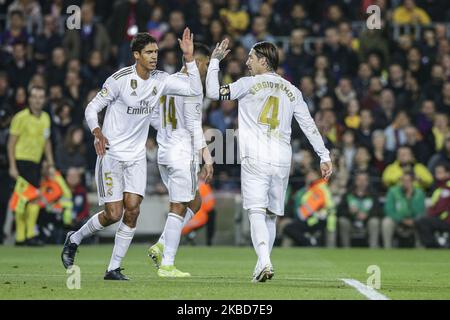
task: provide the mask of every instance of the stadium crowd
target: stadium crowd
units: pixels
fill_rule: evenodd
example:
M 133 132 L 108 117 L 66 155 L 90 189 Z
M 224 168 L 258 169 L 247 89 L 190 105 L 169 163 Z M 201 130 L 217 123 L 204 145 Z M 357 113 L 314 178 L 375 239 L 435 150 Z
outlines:
M 60 192 L 62 199 L 67 189 L 72 198 L 72 206 L 51 207 L 43 205 L 39 219 L 40 233 L 48 236 L 47 242 L 61 243 L 63 236 L 52 231 L 51 222 L 75 229 L 90 215 L 86 192 L 95 191 L 93 175 L 96 158 L 91 135 L 84 121 L 84 109 L 111 73 L 124 66 L 132 64 L 129 43 L 136 32 L 147 31 L 159 41 L 158 69 L 173 73 L 181 68 L 182 60 L 177 40 L 187 25 L 194 32 L 195 40 L 212 47 L 225 37 L 230 39 L 231 52 L 224 62 L 223 83 L 230 83 L 248 74 L 245 63 L 249 49 L 258 41 L 270 41 L 278 44 L 280 56 L 279 74 L 298 86 L 332 154 L 334 173 L 328 184 L 321 179 L 317 169 L 318 160 L 297 125 L 293 123 L 293 161 L 286 215 L 279 223 L 280 244 L 348 246 L 362 241 L 371 247 L 400 245 L 447 246 L 450 229 L 450 23 L 450 8 L 446 0 L 344 0 L 340 1 L 288 0 L 122 0 L 72 1 L 2 0 L 0 5 L 0 226 L 2 231 L 8 203 L 15 184 L 8 161 L 7 144 L 13 117 L 27 108 L 32 87 L 44 87 L 46 94 L 45 110 L 50 120 L 50 137 L 56 169 L 64 177 Z M 215 128 L 225 134 L 226 129 L 237 129 L 237 101 L 212 102 L 205 99 L 203 113 L 204 129 Z M 213 189 L 239 192 L 239 164 L 216 165 Z M 147 145 L 149 195 L 165 193 L 157 170 L 155 132 L 151 131 Z M 366 8 L 372 4 L 380 7 L 381 29 L 366 29 Z M 81 7 L 81 25 L 79 29 L 67 29 L 67 9 L 71 4 Z M 33 244 L 34 232 L 17 241 Z

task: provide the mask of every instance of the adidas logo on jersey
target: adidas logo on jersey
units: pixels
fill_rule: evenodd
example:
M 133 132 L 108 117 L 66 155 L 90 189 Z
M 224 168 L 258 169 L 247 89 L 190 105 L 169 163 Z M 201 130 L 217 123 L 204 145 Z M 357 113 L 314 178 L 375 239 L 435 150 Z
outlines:
M 134 91 L 129 95 L 132 96 L 137 96 L 137 95 L 136 91 Z

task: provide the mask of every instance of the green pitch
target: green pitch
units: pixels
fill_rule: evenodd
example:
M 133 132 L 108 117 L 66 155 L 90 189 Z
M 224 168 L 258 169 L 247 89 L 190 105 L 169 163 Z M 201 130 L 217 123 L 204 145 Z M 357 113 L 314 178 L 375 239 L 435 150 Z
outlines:
M 161 279 L 157 277 L 155 269 L 146 255 L 147 246 L 134 244 L 131 247 L 123 264 L 124 272 L 133 281 L 125 282 L 103 281 L 103 275 L 111 254 L 112 245 L 91 246 L 87 245 L 80 247 L 76 262 L 81 271 L 81 290 L 69 290 L 66 285 L 68 276 L 60 261 L 60 247 L 50 246 L 42 248 L 20 248 L 0 246 L 0 299 L 266 299 L 366 299 L 366 297 L 340 279 L 344 278 L 355 279 L 365 285 L 370 274 L 366 273 L 368 266 L 377 265 L 381 271 L 381 288 L 377 291 L 391 299 L 450 299 L 450 252 L 446 250 L 401 250 L 337 249 L 333 250 L 321 249 L 275 248 L 272 257 L 275 270 L 275 278 L 270 282 L 254 284 L 250 282 L 256 258 L 252 247 L 181 247 L 176 260 L 177 267 L 194 275 L 188 279 Z

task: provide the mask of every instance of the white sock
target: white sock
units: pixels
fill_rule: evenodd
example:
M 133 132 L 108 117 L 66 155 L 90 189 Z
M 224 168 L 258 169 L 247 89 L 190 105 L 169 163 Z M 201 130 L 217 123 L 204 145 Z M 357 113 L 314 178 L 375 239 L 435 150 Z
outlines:
M 189 208 L 187 208 L 186 213 L 184 217 L 183 224 L 182 223 L 182 228 L 191 220 L 194 215 L 194 212 Z M 160 243 L 164 245 L 164 232 L 163 232 L 160 237 L 158 241 L 158 243 Z
M 98 217 L 104 211 L 101 211 L 89 219 L 78 231 L 71 235 L 70 240 L 72 243 L 76 243 L 78 246 L 84 238 L 91 236 L 97 232 L 104 229 L 104 226 L 101 225 Z
M 179 244 L 181 236 L 181 232 L 183 224 L 183 217 L 180 216 L 174 213 L 169 213 L 166 222 L 164 230 L 164 241 L 165 243 L 163 256 L 161 266 L 169 266 L 174 264 L 175 257 Z
M 266 217 L 266 223 L 269 234 L 269 253 L 271 253 L 274 243 L 276 236 L 276 226 L 277 216 L 273 214 L 267 214 Z
M 130 244 L 133 238 L 136 228 L 131 228 L 125 224 L 121 221 L 115 235 L 115 243 L 112 254 L 109 266 L 108 267 L 108 271 L 114 270 L 120 267 L 122 259 L 124 258 L 126 254 Z
M 269 232 L 266 223 L 266 215 L 265 210 L 249 210 L 249 218 L 251 226 L 251 236 L 253 245 L 258 256 L 260 266 L 266 266 L 267 264 L 271 264 L 270 258 L 269 245 Z

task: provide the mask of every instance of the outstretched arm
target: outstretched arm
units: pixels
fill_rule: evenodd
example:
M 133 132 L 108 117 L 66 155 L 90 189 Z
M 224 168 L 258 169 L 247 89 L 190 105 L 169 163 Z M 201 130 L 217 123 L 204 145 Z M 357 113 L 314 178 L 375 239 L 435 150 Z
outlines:
M 221 88 L 219 83 L 218 74 L 220 69 L 219 66 L 220 61 L 231 51 L 227 49 L 228 45 L 228 39 L 224 39 L 220 44 L 218 43 L 211 56 L 211 60 L 208 69 L 206 80 L 206 96 L 211 99 L 215 100 L 219 100 L 223 96 L 229 95 L 230 90 L 229 87 L 224 86 Z
M 187 27 L 183 34 L 183 39 L 178 39 L 181 50 L 182 50 L 188 76 L 187 78 L 182 78 L 172 75 L 165 79 L 165 84 L 162 95 L 194 96 L 202 95 L 203 89 L 199 72 L 194 57 L 194 52 L 193 35 Z

